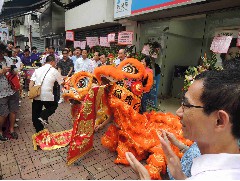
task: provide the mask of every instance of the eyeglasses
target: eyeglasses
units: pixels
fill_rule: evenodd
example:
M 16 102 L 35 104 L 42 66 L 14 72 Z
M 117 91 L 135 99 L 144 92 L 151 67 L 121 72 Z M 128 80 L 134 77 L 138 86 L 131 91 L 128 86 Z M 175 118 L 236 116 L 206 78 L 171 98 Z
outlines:
M 190 108 L 194 107 L 195 108 L 205 108 L 202 106 L 197 106 L 190 104 L 186 104 L 184 101 L 184 97 L 181 102 L 181 105 L 183 110 L 183 112 L 185 107 Z

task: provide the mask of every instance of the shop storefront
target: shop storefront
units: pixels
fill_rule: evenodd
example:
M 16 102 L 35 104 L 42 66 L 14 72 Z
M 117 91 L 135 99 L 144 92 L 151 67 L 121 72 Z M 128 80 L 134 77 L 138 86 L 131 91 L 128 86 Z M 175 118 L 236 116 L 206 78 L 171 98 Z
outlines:
M 206 55 L 209 59 L 214 55 L 210 49 L 214 37 L 219 36 L 233 36 L 233 37 L 230 47 L 236 47 L 236 39 L 240 30 L 240 2 L 229 0 L 220 0 L 218 1 L 192 1 L 188 1 L 188 4 L 180 5 L 178 2 L 178 7 L 172 7 L 168 6 L 166 10 L 162 9 L 152 9 L 140 7 L 139 11 L 135 8 L 124 18 L 137 22 L 139 29 L 134 33 L 138 34 L 139 52 L 143 47 L 145 43 L 152 42 L 158 42 L 160 45 L 160 50 L 158 56 L 155 61 L 161 68 L 161 80 L 160 82 L 158 96 L 163 97 L 173 97 L 180 98 L 182 94 L 182 90 L 184 83 L 184 72 L 188 66 L 194 66 L 198 65 L 200 61 L 200 57 Z M 223 54 L 216 53 L 217 65 L 221 65 Z M 135 0 L 131 3 L 134 5 Z
M 123 31 L 125 31 L 125 26 L 123 26 L 117 22 L 114 22 L 113 17 L 113 4 L 112 0 L 101 0 L 103 1 L 95 0 L 91 0 L 76 7 L 70 10 L 66 11 L 65 21 L 66 23 L 65 30 L 73 32 L 72 35 L 75 37 L 71 40 L 67 40 L 66 42 L 66 46 L 69 47 L 73 48 L 76 42 L 85 41 L 88 37 L 92 37 L 100 39 L 101 37 L 105 38 L 111 33 L 115 33 L 115 39 L 117 43 L 118 33 L 118 32 Z M 111 43 L 111 46 L 115 46 L 115 43 Z
M 56 4 L 56 3 L 53 2 L 49 4 L 45 11 L 41 14 L 40 19 L 40 34 L 42 38 L 45 38 L 45 46 L 53 46 L 57 49 L 55 50 L 62 50 L 65 46 L 65 12 L 64 8 Z

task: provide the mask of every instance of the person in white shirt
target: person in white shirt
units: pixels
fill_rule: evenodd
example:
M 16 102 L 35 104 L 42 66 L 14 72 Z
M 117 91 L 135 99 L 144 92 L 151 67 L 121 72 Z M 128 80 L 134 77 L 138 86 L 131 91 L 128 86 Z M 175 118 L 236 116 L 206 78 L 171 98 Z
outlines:
M 124 49 L 120 49 L 118 53 L 118 58 L 113 61 L 113 64 L 117 67 L 122 61 L 126 59 L 126 53 Z
M 82 52 L 80 47 L 76 47 L 74 51 L 74 54 L 71 58 L 73 62 L 74 66 L 74 70 L 75 72 L 76 61 L 77 59 L 82 58 L 81 52 L 82 54 Z
M 198 157 L 193 159 L 193 164 L 191 170 L 191 175 L 188 179 L 215 180 L 240 180 L 240 152 L 238 142 L 239 137 L 240 139 L 240 71 L 236 68 L 234 69 L 227 69 L 219 71 L 206 71 L 196 77 L 193 83 L 189 88 L 182 100 L 182 105 L 176 112 L 181 120 L 183 135 L 186 138 L 197 142 L 201 155 Z M 168 136 L 162 132 L 162 135 L 159 134 L 161 145 L 164 152 L 170 173 L 176 179 L 182 180 L 187 178 L 185 174 L 182 171 L 180 160 L 173 151 L 170 144 Z M 135 157 L 132 153 L 128 152 L 126 154 L 127 159 L 132 167 L 139 175 L 141 179 L 150 179 L 150 175 L 146 169 Z
M 55 68 L 56 64 L 54 55 L 50 55 L 46 57 L 46 64 L 41 67 L 37 69 L 36 69 L 31 78 L 30 82 L 29 87 L 31 87 L 35 85 L 41 85 L 42 83 L 41 90 L 41 94 L 33 100 L 32 105 L 32 121 L 34 126 L 36 130 L 36 132 L 38 132 L 44 129 L 43 123 L 44 124 L 48 124 L 48 117 L 52 115 L 54 113 L 58 106 L 58 101 L 53 94 L 53 92 L 54 82 L 57 81 L 59 85 L 63 84 L 63 79 L 60 73 Z M 47 109 L 42 110 L 43 106 Z
M 20 71 L 23 67 L 23 65 L 21 61 L 20 57 L 17 56 L 17 50 L 15 49 L 13 49 L 12 53 L 12 57 L 11 58 L 13 62 L 14 65 L 16 65 L 18 71 Z
M 74 69 L 75 67 L 75 72 L 78 72 L 83 71 L 93 73 L 94 69 L 94 66 L 92 60 L 88 59 L 87 57 L 88 55 L 87 50 L 83 50 L 82 53 L 82 58 L 77 59 L 76 62 L 75 66 Z
M 96 51 L 94 54 L 93 61 L 92 59 L 94 68 L 94 70 L 97 66 L 98 68 L 101 64 L 100 57 L 100 53 Z

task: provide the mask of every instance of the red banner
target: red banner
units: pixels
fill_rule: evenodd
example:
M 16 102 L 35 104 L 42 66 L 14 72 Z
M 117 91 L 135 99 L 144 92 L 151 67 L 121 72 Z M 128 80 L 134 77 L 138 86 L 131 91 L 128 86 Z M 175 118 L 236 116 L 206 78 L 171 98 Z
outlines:
M 74 41 L 74 32 L 72 31 L 66 31 L 66 40 L 69 41 Z
M 93 146 L 93 138 L 95 119 L 96 119 L 95 106 L 96 96 L 98 92 L 99 88 L 100 87 L 95 87 L 91 89 L 90 90 L 86 96 L 84 102 L 82 103 L 82 107 L 74 122 L 72 136 L 68 151 L 67 164 L 69 165 L 71 164 L 91 150 L 92 150 Z

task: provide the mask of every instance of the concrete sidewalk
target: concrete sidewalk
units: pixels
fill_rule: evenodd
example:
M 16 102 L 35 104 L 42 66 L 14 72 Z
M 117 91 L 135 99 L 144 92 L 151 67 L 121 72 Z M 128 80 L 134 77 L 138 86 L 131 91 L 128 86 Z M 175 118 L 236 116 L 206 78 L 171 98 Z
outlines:
M 24 179 L 31 180 L 29 179 L 39 180 L 56 180 L 60 179 L 71 180 L 95 180 L 93 179 L 104 180 L 125 180 L 138 179 L 138 177 L 129 166 L 117 165 L 113 163 L 116 157 L 116 153 L 111 152 L 103 147 L 102 146 L 100 140 L 106 129 L 106 128 L 100 131 L 94 135 L 94 149 L 78 161 L 76 165 L 66 166 L 66 160 L 68 147 L 58 149 L 51 151 L 44 151 L 40 150 L 34 151 L 31 138 L 35 131 L 32 124 L 31 117 L 31 103 L 29 99 L 25 97 L 22 101 L 19 113 L 19 128 L 15 128 L 19 136 L 18 140 L 10 140 L 6 142 L 0 142 L 0 148 L 1 152 L 0 159 L 0 176 L 2 173 L 2 179 L 7 180 Z M 67 103 L 61 103 L 56 112 L 49 120 L 50 124 L 46 127 L 52 132 L 56 132 L 72 128 L 72 122 L 70 114 L 70 105 Z

